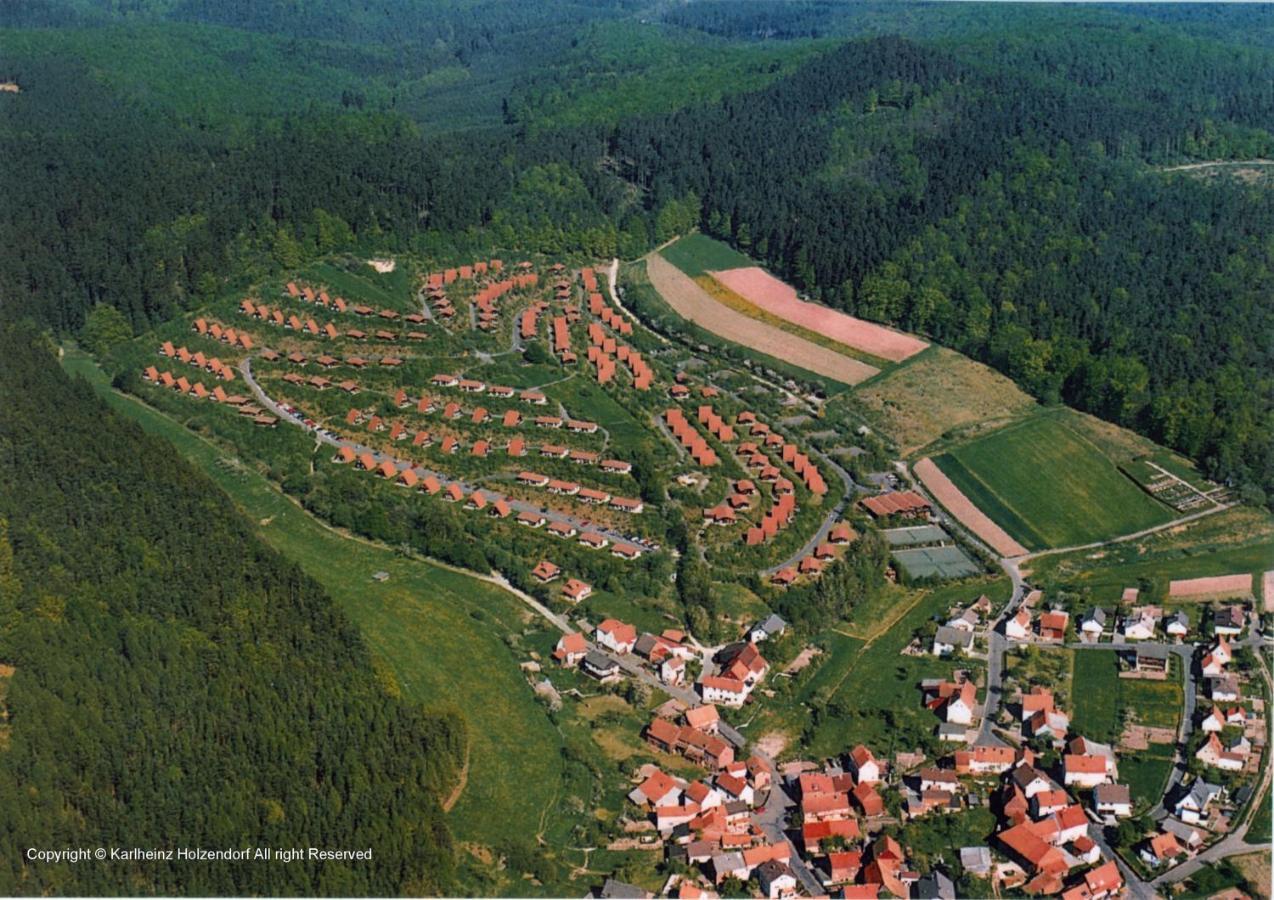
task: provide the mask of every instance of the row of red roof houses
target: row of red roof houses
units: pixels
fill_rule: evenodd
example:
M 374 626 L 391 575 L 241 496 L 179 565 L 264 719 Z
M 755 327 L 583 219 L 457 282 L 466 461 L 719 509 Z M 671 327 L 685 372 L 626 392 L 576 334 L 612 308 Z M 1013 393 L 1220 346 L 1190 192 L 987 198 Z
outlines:
M 483 381 L 463 378 L 458 375 L 450 373 L 438 373 L 431 377 L 431 384 L 436 387 L 455 388 L 468 393 L 486 393 L 490 396 L 500 398 L 511 398 L 516 395 L 519 400 L 530 404 L 543 406 L 548 404 L 548 397 L 540 391 L 529 389 L 518 391 L 511 387 L 502 385 L 488 385 Z
M 470 280 L 480 275 L 503 271 L 503 260 L 497 259 L 492 259 L 488 261 L 477 261 L 473 263 L 452 268 L 448 268 L 440 272 L 429 273 L 426 277 L 426 284 L 432 288 L 440 288 L 460 280 Z M 530 267 L 530 263 L 521 263 L 519 267 Z
M 191 352 L 184 346 L 174 348 L 170 341 L 165 341 L 158 351 L 160 355 L 177 360 L 213 374 L 219 379 L 225 381 L 234 381 L 236 377 L 233 367 L 224 363 L 218 357 L 206 357 L 202 351 Z
M 240 415 L 251 417 L 255 425 L 272 428 L 277 426 L 277 417 L 269 414 L 249 402 L 249 398 L 236 394 L 227 394 L 222 386 L 217 385 L 210 391 L 200 382 L 191 382 L 183 376 L 176 377 L 169 371 L 159 371 L 152 366 L 142 371 L 142 378 L 146 381 L 174 391 L 180 394 L 193 396 L 197 399 L 206 399 L 238 408 Z
M 431 496 L 441 495 L 443 500 L 464 504 L 465 508 L 476 511 L 485 511 L 494 518 L 508 518 L 513 512 L 511 501 L 492 493 L 476 489 L 466 497 L 464 489 L 456 482 L 445 484 L 434 474 L 418 475 L 413 464 L 385 460 L 378 462 L 371 452 L 358 453 L 352 447 L 340 446 L 333 459 L 337 463 L 356 464 L 359 469 L 370 472 L 406 488 L 415 488 Z M 580 545 L 595 549 L 611 548 L 612 556 L 623 559 L 636 559 L 642 554 L 641 548 L 632 544 L 618 542 L 613 545 L 604 535 L 596 532 L 581 532 L 573 525 L 563 520 L 551 520 L 543 514 L 535 511 L 519 512 L 515 520 L 520 524 L 536 528 L 547 525 L 548 533 L 564 538 L 577 538 Z
M 672 407 L 664 411 L 664 420 L 670 431 L 686 450 L 697 465 L 704 467 L 710 467 L 718 464 L 719 460 L 715 452 L 697 430 L 686 418 L 681 409 Z
M 194 320 L 191 330 L 200 335 L 205 336 L 231 346 L 239 346 L 246 350 L 253 350 L 253 341 L 250 335 L 237 331 L 231 327 L 226 327 L 216 322 L 211 322 L 201 317 Z M 171 342 L 165 342 L 165 346 L 171 346 Z
M 640 499 L 615 496 L 605 491 L 583 487 L 576 482 L 554 479 L 540 473 L 529 471 L 522 471 L 517 476 L 517 482 L 522 486 L 545 489 L 557 495 L 575 497 L 582 502 L 597 505 L 604 505 L 615 511 L 633 514 L 641 514 L 644 510 L 644 504 Z
M 802 576 L 818 577 L 823 569 L 837 554 L 837 547 L 850 543 L 857 536 L 852 527 L 846 522 L 840 522 L 833 526 L 826 541 L 817 545 L 811 553 L 800 560 L 796 566 L 788 566 L 775 571 L 771 577 L 771 584 L 782 587 L 787 587 L 793 584 Z

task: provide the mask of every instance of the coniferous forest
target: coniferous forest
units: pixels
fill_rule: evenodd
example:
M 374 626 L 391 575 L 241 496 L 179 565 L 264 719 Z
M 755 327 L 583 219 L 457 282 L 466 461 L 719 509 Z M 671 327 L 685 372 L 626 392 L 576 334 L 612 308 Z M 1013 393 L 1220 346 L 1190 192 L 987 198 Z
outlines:
M 260 542 L 229 500 L 163 443 L 110 413 L 85 382 L 72 382 L 56 364 L 47 341 L 30 327 L 0 326 L 0 577 L 0 660 L 5 666 L 0 766 L 0 890 L 8 894 L 444 894 L 450 883 L 452 848 L 438 799 L 454 785 L 463 755 L 465 722 L 439 698 L 438 713 L 408 708 L 387 694 L 356 631 L 315 583 Z M 166 861 L 30 865 L 26 848 L 96 848 L 376 847 L 374 862 L 232 865 Z

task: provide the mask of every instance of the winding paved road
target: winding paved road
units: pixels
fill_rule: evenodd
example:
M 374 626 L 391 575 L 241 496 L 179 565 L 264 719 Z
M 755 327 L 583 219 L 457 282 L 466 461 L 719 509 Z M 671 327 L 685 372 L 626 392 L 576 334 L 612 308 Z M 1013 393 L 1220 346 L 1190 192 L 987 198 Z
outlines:
M 264 392 L 251 373 L 251 358 L 246 358 L 237 366 L 257 400 L 281 420 L 310 432 L 319 442 L 335 447 L 348 447 L 358 454 L 370 453 L 376 462 L 390 461 L 401 468 L 410 465 L 419 477 L 434 476 L 444 487 L 454 483 L 467 493 L 477 490 L 489 492 L 489 488 L 469 483 L 403 460 L 350 439 L 335 437 L 306 425 L 300 417 L 284 409 Z M 628 543 L 636 545 L 646 552 L 652 552 L 656 549 L 646 542 L 633 539 L 624 534 L 583 519 L 556 511 L 545 513 L 546 506 L 510 497 L 503 497 L 511 508 L 518 512 L 532 512 L 570 524 L 579 531 L 593 531 L 604 536 L 613 543 Z M 489 501 L 493 501 L 499 497 L 493 493 Z
M 845 492 L 841 499 L 825 516 L 819 528 L 800 549 L 781 562 L 762 571 L 763 576 L 768 577 L 783 568 L 796 565 L 802 559 L 811 554 L 818 545 L 825 541 L 835 523 L 842 518 L 845 508 L 853 499 L 859 488 L 847 471 L 820 450 L 811 446 L 811 451 L 829 468 L 838 475 L 845 487 Z

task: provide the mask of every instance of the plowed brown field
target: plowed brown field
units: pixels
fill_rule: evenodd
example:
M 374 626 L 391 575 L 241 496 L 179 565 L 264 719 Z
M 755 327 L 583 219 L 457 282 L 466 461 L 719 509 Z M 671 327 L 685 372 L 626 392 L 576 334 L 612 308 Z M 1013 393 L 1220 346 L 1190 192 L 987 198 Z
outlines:
M 647 273 L 651 283 L 667 303 L 684 318 L 727 340 L 743 345 L 787 363 L 845 384 L 857 384 L 878 373 L 877 368 L 753 319 L 719 303 L 689 277 L 655 252 L 647 257 Z
M 947 477 L 929 457 L 915 463 L 914 472 L 929 491 L 948 512 L 996 552 L 1006 557 L 1024 556 L 1028 551 L 977 507 Z
M 763 310 L 810 331 L 824 335 L 847 346 L 886 360 L 899 362 L 924 350 L 929 344 L 914 336 L 847 315 L 820 304 L 800 300 L 794 288 L 757 266 L 711 272 L 715 279 Z

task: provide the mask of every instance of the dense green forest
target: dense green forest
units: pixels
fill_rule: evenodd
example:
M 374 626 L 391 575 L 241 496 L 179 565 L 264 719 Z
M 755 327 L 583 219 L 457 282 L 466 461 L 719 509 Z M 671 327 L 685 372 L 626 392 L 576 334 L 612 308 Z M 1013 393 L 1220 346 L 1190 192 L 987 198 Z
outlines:
M 754 255 L 821 301 L 927 334 L 1004 370 L 1043 400 L 1067 402 L 1137 429 L 1198 459 L 1208 474 L 1246 488 L 1250 497 L 1274 496 L 1268 241 L 1274 202 L 1268 186 L 1164 173 L 1177 163 L 1274 155 L 1274 39 L 1267 10 L 1180 5 L 1061 7 L 1001 4 L 799 3 L 481 2 L 410 2 L 206 3 L 201 0 L 20 0 L 4 10 L 2 78 L 16 80 L 22 93 L 0 95 L 0 150 L 11 162 L 0 175 L 1 288 L 7 306 L 65 333 L 80 329 L 94 304 L 116 305 L 139 332 L 223 290 L 330 250 L 413 251 L 435 260 L 496 248 L 636 257 L 691 221 Z
M 114 416 L 84 382 L 73 382 L 59 369 L 46 339 L 27 326 L 0 328 L 0 576 L 0 890 L 7 894 L 438 894 L 451 885 L 452 846 L 437 799 L 454 785 L 467 742 L 461 715 L 406 708 L 375 673 L 362 639 L 316 583 L 263 545 L 224 495 L 162 443 Z M 225 865 L 172 861 L 97 863 L 28 863 L 25 850 L 99 846 L 133 848 L 291 846 L 374 850 L 372 862 Z

